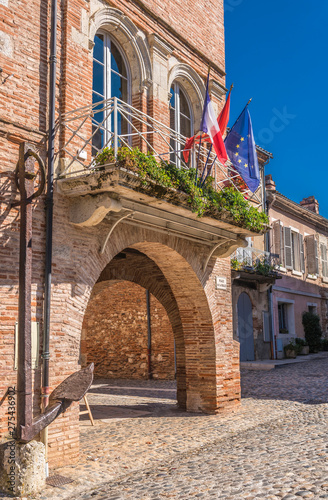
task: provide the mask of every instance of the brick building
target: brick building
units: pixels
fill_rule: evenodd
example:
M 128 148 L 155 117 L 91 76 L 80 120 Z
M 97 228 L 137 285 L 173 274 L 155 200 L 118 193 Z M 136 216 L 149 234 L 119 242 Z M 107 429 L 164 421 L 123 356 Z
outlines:
M 108 377 L 122 375 L 134 377 L 147 376 L 149 368 L 146 321 L 151 314 L 153 339 L 158 338 L 151 360 L 153 375 L 161 378 L 177 376 L 177 404 L 186 410 L 218 413 L 238 405 L 240 398 L 239 367 L 239 343 L 233 340 L 232 329 L 230 254 L 253 233 L 236 225 L 230 219 L 198 218 L 186 204 L 186 196 L 173 194 L 169 200 L 141 189 L 135 176 L 123 169 L 94 170 L 94 156 L 108 144 L 136 146 L 182 163 L 180 151 L 186 138 L 199 128 L 208 65 L 211 64 L 210 91 L 217 113 L 223 107 L 226 92 L 225 80 L 223 2 L 184 5 L 173 1 L 141 0 L 125 1 L 69 0 L 63 4 L 58 1 L 55 115 L 57 119 L 55 145 L 51 302 L 50 317 L 50 390 L 90 360 L 95 362 L 97 374 Z M 18 277 L 20 210 L 13 203 L 19 199 L 15 178 L 20 144 L 28 142 L 42 159 L 46 160 L 48 115 L 50 110 L 48 65 L 50 32 L 50 13 L 40 0 L 22 3 L 17 0 L 1 0 L 0 5 L 2 24 L 0 34 L 1 99 L 3 103 L 0 124 L 1 171 L 0 356 L 0 433 L 4 440 L 7 434 L 7 387 L 16 385 L 15 354 L 15 325 L 18 320 Z M 40 414 L 42 363 L 44 316 L 46 230 L 45 199 L 44 194 L 33 202 L 32 272 L 31 304 L 33 367 L 33 416 Z M 74 404 L 49 426 L 48 456 L 50 467 L 77 459 L 79 447 L 78 404 Z M 105 323 L 110 324 L 110 335 L 124 346 L 124 328 L 135 334 L 124 355 L 99 337 Z M 228 173 L 215 163 L 215 183 L 225 182 Z M 95 348 L 98 341 L 107 355 L 100 360 Z M 157 321 L 160 317 L 166 326 L 159 336 Z M 145 290 L 149 293 L 150 313 L 147 309 Z M 171 350 L 175 342 L 175 361 Z

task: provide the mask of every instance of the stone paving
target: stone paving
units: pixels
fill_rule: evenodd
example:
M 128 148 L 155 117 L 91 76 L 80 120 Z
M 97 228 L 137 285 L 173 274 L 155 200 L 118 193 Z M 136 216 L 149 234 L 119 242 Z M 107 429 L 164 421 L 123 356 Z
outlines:
M 61 488 L 47 487 L 39 499 L 93 499 L 100 500 L 131 499 L 146 500 L 199 498 L 235 500 L 242 499 L 271 499 L 328 498 L 328 353 L 322 353 L 318 358 L 301 364 L 288 365 L 269 371 L 242 370 L 242 404 L 240 410 L 230 415 L 210 416 L 180 412 L 175 405 L 175 388 L 173 382 L 148 381 L 98 381 L 87 396 L 97 423 L 93 428 L 85 415 L 81 416 L 81 458 L 78 465 L 63 467 L 55 472 L 74 479 L 73 483 Z

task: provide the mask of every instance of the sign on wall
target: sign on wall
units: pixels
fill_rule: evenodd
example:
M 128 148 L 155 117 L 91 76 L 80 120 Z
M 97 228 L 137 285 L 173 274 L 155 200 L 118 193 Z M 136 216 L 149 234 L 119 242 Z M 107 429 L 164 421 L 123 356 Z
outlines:
M 216 276 L 215 281 L 216 289 L 219 290 L 226 290 L 227 288 L 227 284 L 226 277 L 224 277 Z

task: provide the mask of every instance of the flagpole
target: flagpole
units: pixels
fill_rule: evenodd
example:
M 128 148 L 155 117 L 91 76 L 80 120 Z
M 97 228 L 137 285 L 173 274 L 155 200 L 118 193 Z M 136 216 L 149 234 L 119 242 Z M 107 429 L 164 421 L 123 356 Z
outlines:
M 252 100 L 252 98 L 250 98 L 235 122 L 234 122 L 233 126 L 230 129 L 229 134 L 230 132 L 236 124 L 242 115 L 245 110 L 248 106 Z M 212 170 L 214 164 L 217 158 L 217 156 L 216 156 L 213 161 L 211 167 L 202 184 L 202 186 L 205 182 L 209 174 Z
M 237 119 L 234 123 L 232 127 L 230 129 L 229 133 L 236 124 L 244 112 L 245 110 L 248 106 L 252 100 L 252 98 L 250 98 L 240 114 Z
M 204 104 L 202 116 L 200 126 L 200 128 L 203 122 L 203 117 L 205 108 L 207 93 L 209 84 L 209 80 L 211 65 L 209 64 L 208 68 L 208 72 L 206 84 L 206 88 L 204 100 Z M 197 184 L 198 172 L 198 168 L 200 156 L 201 146 L 202 132 L 204 131 L 200 130 L 200 137 L 198 154 L 196 168 L 195 181 L 195 185 Z
M 201 179 L 201 187 L 202 187 L 206 180 L 213 167 L 213 165 L 217 157 L 217 155 L 215 158 L 211 166 L 210 170 L 203 181 L 203 179 L 206 169 L 210 155 L 210 154 L 212 150 L 213 144 L 211 144 L 206 161 L 202 174 Z M 229 90 L 229 95 L 234 87 L 234 86 L 232 83 Z M 222 135 L 223 137 L 223 134 Z

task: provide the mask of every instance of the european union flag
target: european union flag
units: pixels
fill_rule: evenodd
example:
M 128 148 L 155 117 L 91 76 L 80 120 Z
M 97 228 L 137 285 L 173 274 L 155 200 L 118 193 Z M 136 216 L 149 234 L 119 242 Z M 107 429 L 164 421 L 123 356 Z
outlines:
M 241 176 L 251 191 L 255 192 L 260 183 L 260 174 L 252 126 L 250 115 L 247 107 L 246 107 L 235 124 L 232 128 L 225 140 L 225 145 L 229 158 L 235 169 Z

